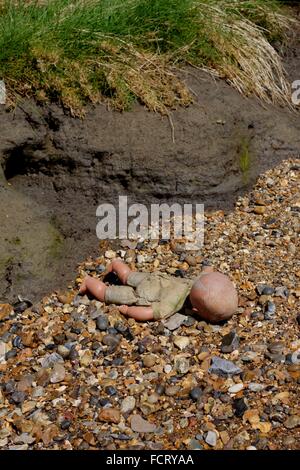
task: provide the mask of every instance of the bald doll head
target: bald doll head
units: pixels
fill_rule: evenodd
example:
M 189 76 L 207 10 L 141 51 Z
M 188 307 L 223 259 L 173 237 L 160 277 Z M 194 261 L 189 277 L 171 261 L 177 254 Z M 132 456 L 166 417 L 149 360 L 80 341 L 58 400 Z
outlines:
M 208 272 L 202 274 L 200 278 L 194 283 L 190 293 L 190 299 L 193 307 L 199 314 L 202 318 L 213 323 L 217 323 L 221 321 L 229 319 L 236 311 L 238 307 L 238 296 L 235 288 L 228 276 L 218 272 Z

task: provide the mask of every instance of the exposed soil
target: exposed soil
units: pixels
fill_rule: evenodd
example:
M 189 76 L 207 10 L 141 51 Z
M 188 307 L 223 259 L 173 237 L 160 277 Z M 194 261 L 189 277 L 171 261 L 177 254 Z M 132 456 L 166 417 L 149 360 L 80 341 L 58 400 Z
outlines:
M 108 109 L 103 105 L 89 108 L 85 120 L 73 119 L 57 106 L 37 107 L 33 101 L 22 101 L 12 114 L 0 106 L 0 166 L 4 170 L 0 176 L 0 218 L 2 226 L 0 244 L 0 301 L 13 301 L 18 294 L 35 299 L 73 278 L 77 263 L 98 252 L 98 241 L 96 235 L 96 207 L 102 202 L 117 202 L 119 195 L 129 195 L 129 201 L 144 203 L 163 201 L 205 203 L 206 210 L 217 208 L 231 210 L 238 195 L 252 186 L 259 174 L 273 167 L 285 158 L 300 156 L 300 119 L 298 113 L 270 106 L 263 107 L 256 99 L 243 97 L 223 81 L 215 81 L 208 75 L 192 68 L 181 72 L 195 96 L 195 103 L 187 109 L 178 109 L 172 113 L 172 123 L 167 119 L 149 112 L 137 103 L 132 111 L 121 114 Z M 292 81 L 300 77 L 300 55 L 299 40 L 295 39 L 286 56 L 287 67 Z

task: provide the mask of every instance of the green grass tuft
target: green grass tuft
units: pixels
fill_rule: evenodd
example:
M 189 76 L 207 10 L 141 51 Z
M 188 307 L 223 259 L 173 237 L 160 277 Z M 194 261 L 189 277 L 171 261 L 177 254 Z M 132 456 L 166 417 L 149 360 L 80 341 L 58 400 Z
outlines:
M 282 39 L 291 21 L 282 13 L 278 0 L 77 0 L 0 0 L 0 77 L 6 81 L 12 101 L 16 96 L 34 96 L 39 102 L 52 101 L 59 102 L 76 115 L 82 112 L 84 103 L 108 100 L 119 110 L 128 109 L 136 98 L 150 109 L 163 113 L 178 105 L 188 105 L 192 99 L 184 84 L 177 78 L 173 67 L 189 64 L 208 70 L 218 76 L 223 77 L 244 94 L 255 94 L 265 101 L 287 102 L 288 87 L 279 58 L 271 44 L 275 40 Z

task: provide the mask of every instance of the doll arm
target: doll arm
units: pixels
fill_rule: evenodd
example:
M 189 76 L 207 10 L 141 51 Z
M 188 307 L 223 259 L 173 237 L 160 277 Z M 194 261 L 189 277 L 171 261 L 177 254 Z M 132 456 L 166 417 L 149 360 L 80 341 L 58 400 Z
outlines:
M 152 307 L 148 307 L 132 306 L 123 305 L 119 307 L 120 312 L 125 315 L 140 321 L 144 321 L 153 320 L 154 317 Z

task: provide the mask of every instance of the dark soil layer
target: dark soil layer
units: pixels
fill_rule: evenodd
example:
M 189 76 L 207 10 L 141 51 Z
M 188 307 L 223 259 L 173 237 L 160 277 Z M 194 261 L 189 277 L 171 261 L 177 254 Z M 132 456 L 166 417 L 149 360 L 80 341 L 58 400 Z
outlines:
M 238 195 L 253 184 L 260 173 L 274 166 L 283 159 L 300 155 L 300 114 L 270 106 L 264 107 L 254 99 L 245 99 L 224 82 L 214 81 L 204 73 L 192 69 L 184 72 L 187 83 L 195 95 L 195 104 L 186 109 L 178 109 L 172 113 L 172 123 L 166 118 L 148 112 L 137 104 L 132 111 L 122 114 L 109 110 L 104 106 L 90 107 L 84 120 L 72 119 L 56 106 L 42 108 L 29 101 L 22 102 L 12 114 L 0 106 L 0 163 L 3 169 L 2 180 L 0 175 L 0 218 L 2 226 L 0 244 L 0 301 L 13 301 L 18 294 L 35 299 L 73 278 L 77 263 L 98 252 L 98 241 L 96 237 L 96 207 L 102 202 L 117 202 L 119 195 L 128 195 L 130 201 L 145 203 L 164 201 L 205 203 L 206 210 L 217 207 L 230 210 Z M 290 60 L 294 63 L 299 47 L 295 47 Z M 291 65 L 291 76 L 296 77 L 296 70 Z

